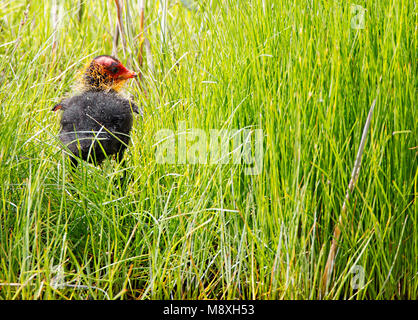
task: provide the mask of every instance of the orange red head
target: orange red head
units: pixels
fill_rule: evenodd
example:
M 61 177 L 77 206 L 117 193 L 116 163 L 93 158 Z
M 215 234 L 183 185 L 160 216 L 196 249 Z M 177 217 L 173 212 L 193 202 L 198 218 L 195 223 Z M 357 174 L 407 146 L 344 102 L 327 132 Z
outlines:
M 96 57 L 88 64 L 83 73 L 82 78 L 82 84 L 86 90 L 108 90 L 112 89 L 116 91 L 120 90 L 126 80 L 137 77 L 136 73 L 126 68 L 119 60 L 112 56 L 108 55 L 101 55 Z

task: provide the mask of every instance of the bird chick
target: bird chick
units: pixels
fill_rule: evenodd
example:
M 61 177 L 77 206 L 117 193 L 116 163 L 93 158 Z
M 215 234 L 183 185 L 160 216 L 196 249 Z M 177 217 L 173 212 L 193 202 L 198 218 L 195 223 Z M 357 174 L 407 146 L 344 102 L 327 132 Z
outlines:
M 117 160 L 121 161 L 125 150 L 130 140 L 130 133 L 133 122 L 133 112 L 138 113 L 138 107 L 131 101 L 119 94 L 124 83 L 129 79 L 138 76 L 135 72 L 128 70 L 117 58 L 107 55 L 102 55 L 94 58 L 85 68 L 80 78 L 80 92 L 65 99 L 53 107 L 53 111 L 62 110 L 61 127 L 59 138 L 72 154 L 70 158 L 74 166 L 77 166 L 79 158 L 97 165 L 107 157 L 115 155 Z

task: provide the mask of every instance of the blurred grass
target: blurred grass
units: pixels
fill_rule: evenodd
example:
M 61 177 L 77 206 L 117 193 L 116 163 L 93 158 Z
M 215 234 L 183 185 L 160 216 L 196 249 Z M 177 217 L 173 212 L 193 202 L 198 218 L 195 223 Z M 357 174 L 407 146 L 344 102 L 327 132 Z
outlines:
M 148 69 L 147 59 L 142 67 L 148 96 L 144 96 L 136 82 L 129 83 L 127 90 L 144 109 L 144 118 L 137 117 L 128 154 L 128 174 L 134 179 L 126 188 L 114 186 L 123 169 L 110 160 L 99 168 L 83 164 L 71 179 L 68 174 L 69 166 L 57 140 L 59 116 L 50 111 L 54 104 L 71 92 L 79 70 L 95 55 L 111 53 L 116 12 L 112 1 L 85 1 L 82 15 L 73 1 L 1 1 L 0 6 L 0 206 L 0 299 L 171 299 L 319 299 L 319 281 L 323 273 L 334 226 L 340 213 L 368 110 L 374 98 L 378 97 L 358 182 L 344 217 L 340 247 L 326 299 L 417 299 L 418 286 L 417 159 L 417 10 L 413 1 L 352 2 L 234 1 L 211 1 L 188 7 L 179 2 L 146 2 L 146 34 L 150 44 L 155 72 Z M 179 130 L 182 120 L 190 130 L 261 128 L 264 133 L 263 171 L 259 176 L 244 175 L 244 165 L 187 165 L 158 164 L 155 155 L 155 133 L 161 129 Z M 119 58 L 137 71 L 139 1 L 126 1 L 123 6 L 126 48 L 119 41 Z M 366 7 L 365 29 L 351 29 L 351 3 Z M 355 291 L 350 284 L 356 274 L 350 271 L 356 266 L 364 268 L 364 286 Z M 161 42 L 164 16 L 168 33 Z M 52 11 L 57 12 L 58 22 L 54 30 Z

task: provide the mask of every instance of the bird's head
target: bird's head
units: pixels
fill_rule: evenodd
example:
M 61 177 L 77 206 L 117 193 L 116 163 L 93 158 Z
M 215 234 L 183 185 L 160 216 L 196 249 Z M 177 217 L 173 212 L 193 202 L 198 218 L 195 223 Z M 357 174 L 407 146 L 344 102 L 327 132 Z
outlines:
M 127 69 L 119 60 L 114 57 L 107 55 L 101 55 L 94 58 L 85 68 L 83 72 L 81 81 L 84 90 L 101 90 L 108 91 L 110 90 L 119 91 L 127 79 L 138 77 L 136 73 Z

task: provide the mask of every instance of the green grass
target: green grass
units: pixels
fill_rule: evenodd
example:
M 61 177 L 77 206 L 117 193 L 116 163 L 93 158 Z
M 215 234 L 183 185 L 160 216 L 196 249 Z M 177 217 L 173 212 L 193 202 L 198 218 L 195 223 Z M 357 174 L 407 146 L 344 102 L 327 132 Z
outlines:
M 334 228 L 341 211 L 369 107 L 377 99 L 358 181 L 343 219 L 339 250 L 325 299 L 418 299 L 418 291 L 417 122 L 417 9 L 414 1 L 245 1 L 203 1 L 196 12 L 177 2 L 168 0 L 165 44 L 161 35 L 162 2 L 147 1 L 145 14 L 154 70 L 150 70 L 147 58 L 142 68 L 149 96 L 144 96 L 137 83 L 131 81 L 126 89 L 144 109 L 144 117 L 136 116 L 127 158 L 127 173 L 132 179 L 128 186 L 117 186 L 123 168 L 109 160 L 100 168 L 83 163 L 73 175 L 58 140 L 59 115 L 50 108 L 71 91 L 79 70 L 95 55 L 111 53 L 116 12 L 112 1 L 86 1 L 81 21 L 75 1 L 57 1 L 61 6 L 55 50 L 51 12 L 53 1 L 31 1 L 25 19 L 26 1 L 1 1 L 0 10 L 0 299 L 269 299 L 317 299 Z M 161 128 L 177 131 L 183 120 L 189 129 L 263 129 L 263 167 L 260 175 L 244 175 L 245 164 L 161 164 L 156 162 L 156 134 Z M 117 47 L 119 59 L 138 71 L 138 2 L 128 1 L 124 18 L 128 48 Z M 364 29 L 352 29 L 351 3 L 366 7 Z M 359 274 L 350 271 L 358 266 L 364 269 L 364 285 L 356 291 L 351 284 Z

